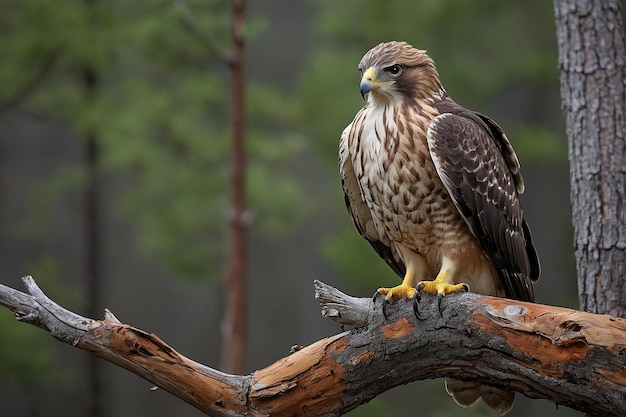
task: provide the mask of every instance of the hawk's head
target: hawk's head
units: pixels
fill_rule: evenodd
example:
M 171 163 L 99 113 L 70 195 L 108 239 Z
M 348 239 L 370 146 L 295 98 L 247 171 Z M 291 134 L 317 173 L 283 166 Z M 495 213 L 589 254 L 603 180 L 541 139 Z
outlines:
M 438 73 L 432 60 L 424 50 L 420 50 L 405 42 L 392 41 L 379 44 L 366 53 L 358 65 L 361 76 L 360 90 L 363 97 L 370 93 L 370 101 L 381 102 L 401 100 L 405 98 L 420 99 L 428 99 L 442 93 L 443 89 L 440 82 Z

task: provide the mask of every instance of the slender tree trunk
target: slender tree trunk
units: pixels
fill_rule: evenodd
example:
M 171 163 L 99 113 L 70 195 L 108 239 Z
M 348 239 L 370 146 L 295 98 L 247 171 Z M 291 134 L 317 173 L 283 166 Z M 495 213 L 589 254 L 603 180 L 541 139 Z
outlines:
M 96 133 L 92 131 L 87 131 L 84 137 L 84 164 L 87 175 L 84 198 L 85 210 L 84 216 L 85 266 L 87 311 L 93 317 L 98 317 L 101 311 L 100 300 L 101 283 L 102 279 L 101 275 L 100 222 L 100 181 L 98 171 L 100 155 L 99 141 Z M 92 417 L 103 417 L 102 398 L 102 379 L 101 372 L 102 362 L 90 356 L 87 363 L 88 385 L 88 395 L 87 416 Z M 85 63 L 81 69 L 81 75 L 87 106 L 91 105 L 98 93 L 100 78 L 97 70 L 89 63 Z M 97 0 L 84 0 L 85 6 L 88 10 L 90 20 L 95 24 L 95 19 L 92 19 Z
M 85 168 L 88 174 L 85 195 L 85 222 L 84 226 L 87 304 L 87 310 L 91 316 L 99 316 L 101 311 L 100 305 L 101 275 L 100 240 L 99 232 L 100 228 L 100 183 L 97 171 L 100 151 L 97 137 L 93 134 L 88 134 L 85 138 Z M 89 387 L 89 417 L 102 417 L 102 409 L 101 398 L 102 394 L 101 377 L 101 362 L 90 356 L 87 367 Z M 90 95 L 96 89 L 98 81 L 97 75 L 90 70 L 85 70 L 84 75 L 85 87 Z
M 244 33 L 245 4 L 244 0 L 232 0 L 232 23 L 233 53 L 231 61 L 232 123 L 232 210 L 230 222 L 230 261 L 225 278 L 226 300 L 226 312 L 222 325 L 223 344 L 222 349 L 222 367 L 226 372 L 241 373 L 245 364 L 247 327 L 246 286 L 245 282 L 247 241 L 245 163 L 246 165 L 245 134 L 245 113 L 244 52 L 245 48 Z
M 85 138 L 85 163 L 88 176 L 85 194 L 85 245 L 87 308 L 88 314 L 98 317 L 101 313 L 100 304 L 101 269 L 99 235 L 100 222 L 99 203 L 100 186 L 97 172 L 97 167 L 99 159 L 99 148 L 96 136 L 90 135 Z M 89 393 L 89 407 L 88 416 L 93 417 L 99 417 L 103 416 L 101 399 L 102 395 L 101 372 L 101 361 L 93 357 L 89 357 L 87 366 Z
M 565 116 L 569 148 L 572 210 L 574 227 L 574 241 L 581 309 L 591 312 L 625 317 L 626 309 L 626 63 L 625 39 L 619 0 L 554 0 L 559 56 L 562 104 Z

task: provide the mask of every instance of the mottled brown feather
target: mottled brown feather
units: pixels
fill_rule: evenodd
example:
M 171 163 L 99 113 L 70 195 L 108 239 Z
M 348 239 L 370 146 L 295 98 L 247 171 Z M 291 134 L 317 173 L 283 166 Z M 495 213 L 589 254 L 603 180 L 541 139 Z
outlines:
M 403 276 L 406 269 L 395 250 L 392 247 L 389 238 L 373 230 L 374 226 L 372 216 L 369 208 L 366 204 L 360 190 L 349 155 L 347 143 L 350 125 L 344 131 L 341 137 L 340 145 L 339 162 L 342 186 L 344 193 L 344 199 L 348 210 L 358 231 L 370 244 L 376 252 L 399 276 Z
M 506 146 L 498 147 L 495 141 L 509 142 L 502 133 L 496 140 L 492 132 L 503 132 L 491 119 L 458 106 L 447 105 L 447 112 L 435 118 L 428 131 L 428 142 L 436 168 L 454 203 L 470 229 L 499 272 L 507 297 L 527 301 L 534 301 L 532 285 L 539 277 L 539 264 L 528 227 L 523 217 L 517 184 L 522 179 L 514 175 L 501 149 L 511 149 Z

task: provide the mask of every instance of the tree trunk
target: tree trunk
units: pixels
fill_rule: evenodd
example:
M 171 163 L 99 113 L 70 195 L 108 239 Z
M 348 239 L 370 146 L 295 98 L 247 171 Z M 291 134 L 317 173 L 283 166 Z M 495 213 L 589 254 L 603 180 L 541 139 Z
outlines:
M 596 1 L 590 0 L 554 0 L 559 59 L 562 105 L 565 116 L 569 148 L 572 211 L 574 230 L 574 241 L 581 310 L 625 317 L 626 309 L 626 65 L 626 48 L 619 0 Z
M 88 314 L 93 317 L 101 311 L 100 300 L 101 287 L 102 283 L 101 268 L 100 229 L 101 231 L 100 198 L 101 189 L 98 168 L 100 157 L 100 146 L 97 134 L 91 129 L 84 134 L 84 168 L 86 172 L 86 180 L 84 200 L 85 208 L 84 218 L 85 260 L 85 271 Z M 87 362 L 88 386 L 88 395 L 87 416 L 92 417 L 99 417 L 103 416 L 102 395 L 102 363 L 94 357 L 90 357 Z M 84 63 L 81 69 L 82 86 L 84 90 L 86 107 L 92 106 L 97 95 L 100 85 L 100 76 L 91 63 Z M 92 15 L 95 11 L 96 0 L 84 0 L 84 4 L 87 9 L 91 23 L 95 25 L 95 20 Z
M 228 372 L 241 373 L 245 364 L 247 331 L 246 286 L 245 282 L 247 257 L 246 185 L 245 180 L 246 171 L 245 128 L 244 37 L 244 17 L 245 7 L 244 0 L 233 0 L 232 32 L 233 42 L 233 55 L 230 61 L 231 71 L 232 117 L 232 202 L 230 224 L 230 261 L 225 278 L 225 288 L 226 294 L 225 301 L 226 313 L 222 323 L 222 368 Z

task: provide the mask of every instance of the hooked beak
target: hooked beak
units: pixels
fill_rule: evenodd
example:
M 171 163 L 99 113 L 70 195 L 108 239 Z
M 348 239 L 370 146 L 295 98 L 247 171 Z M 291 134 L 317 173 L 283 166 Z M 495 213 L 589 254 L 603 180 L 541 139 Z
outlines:
M 363 99 L 365 99 L 366 94 L 379 85 L 377 81 L 376 76 L 376 72 L 373 67 L 369 67 L 364 73 L 361 80 L 360 85 L 360 92 Z

